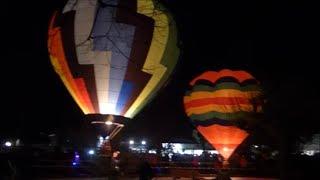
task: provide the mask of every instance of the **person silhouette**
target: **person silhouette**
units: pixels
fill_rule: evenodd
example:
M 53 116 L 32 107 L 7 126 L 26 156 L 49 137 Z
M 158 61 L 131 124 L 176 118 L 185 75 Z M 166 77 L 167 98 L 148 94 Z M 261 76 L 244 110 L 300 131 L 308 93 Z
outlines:
M 139 180 L 151 180 L 153 176 L 152 168 L 151 167 L 148 161 L 144 160 L 143 159 L 139 166 Z
M 230 175 L 226 169 L 219 169 L 221 170 L 217 173 L 216 180 L 231 180 L 231 179 Z

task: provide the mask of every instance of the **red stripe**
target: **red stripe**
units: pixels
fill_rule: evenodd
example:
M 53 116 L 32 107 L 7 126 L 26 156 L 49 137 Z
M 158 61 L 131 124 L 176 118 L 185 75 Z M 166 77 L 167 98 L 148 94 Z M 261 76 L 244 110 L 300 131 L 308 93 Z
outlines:
M 252 103 L 248 98 L 234 97 L 215 97 L 217 98 L 212 98 L 198 99 L 190 101 L 187 103 L 185 103 L 185 108 L 198 107 L 212 104 L 221 105 L 231 105 L 246 104 L 251 105 Z
M 202 79 L 210 81 L 213 83 L 214 83 L 219 79 L 225 77 L 233 77 L 237 79 L 238 81 L 242 82 L 249 79 L 254 79 L 254 77 L 250 74 L 244 71 L 234 71 L 227 69 L 222 70 L 217 72 L 215 71 L 208 71 L 200 75 L 194 79 L 190 82 L 190 85 L 193 86 L 197 80 Z
M 79 91 L 81 96 L 82 96 L 83 102 L 84 102 L 86 107 L 90 112 L 91 113 L 96 113 L 93 107 L 93 105 L 90 99 L 85 83 L 83 78 L 78 78 L 74 79 Z

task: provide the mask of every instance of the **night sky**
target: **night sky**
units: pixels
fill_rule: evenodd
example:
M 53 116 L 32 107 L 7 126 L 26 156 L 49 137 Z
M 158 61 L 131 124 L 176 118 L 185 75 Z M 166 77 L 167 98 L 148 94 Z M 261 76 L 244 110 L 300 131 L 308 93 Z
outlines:
M 300 2 L 288 1 L 208 1 L 164 0 L 163 2 L 174 14 L 178 25 L 181 51 L 180 61 L 169 83 L 159 92 L 158 96 L 139 113 L 132 121 L 128 122 L 122 133 L 124 137 L 129 136 L 147 137 L 154 141 L 165 141 L 175 138 L 191 138 L 192 126 L 185 114 L 183 108 L 182 98 L 190 80 L 195 76 L 207 70 L 219 70 L 223 68 L 239 69 L 246 70 L 255 76 L 261 83 L 267 98 L 266 110 L 264 123 L 273 131 L 280 130 L 290 137 L 302 134 L 306 136 L 320 129 L 315 123 L 320 120 L 318 114 L 319 102 L 319 53 L 317 36 L 319 31 L 318 24 L 319 19 L 314 5 L 304 1 Z M 41 133 L 84 133 L 84 116 L 72 99 L 51 66 L 48 56 L 47 47 L 47 31 L 49 18 L 55 9 L 62 7 L 63 1 L 53 0 L 37 1 L 15 1 L 5 4 L 1 13 L 2 20 L 1 59 L 2 65 L 1 75 L 2 79 L 1 86 L 2 96 L 0 138 L 13 136 L 31 138 Z

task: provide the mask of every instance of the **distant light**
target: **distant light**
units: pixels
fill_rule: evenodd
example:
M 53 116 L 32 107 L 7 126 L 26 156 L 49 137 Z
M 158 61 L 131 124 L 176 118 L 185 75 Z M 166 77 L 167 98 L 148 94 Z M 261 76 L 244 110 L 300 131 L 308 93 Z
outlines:
M 146 141 L 144 140 L 142 140 L 141 143 L 142 145 L 146 145 Z
M 90 155 L 94 155 L 95 153 L 95 151 L 91 149 L 91 150 L 88 151 L 89 156 Z
M 200 156 L 203 152 L 203 150 L 194 150 L 194 154 Z
M 208 152 L 211 154 L 219 154 L 217 150 L 209 150 Z
M 110 121 L 106 121 L 105 124 L 108 125 L 112 125 L 114 123 Z
M 183 145 L 179 143 L 173 143 L 172 145 L 172 149 L 174 153 L 180 153 L 180 155 L 183 151 Z
M 118 151 L 114 151 L 116 152 L 113 152 L 112 156 L 113 158 L 117 158 L 119 156 L 120 152 Z
M 148 153 L 151 154 L 157 154 L 156 150 L 149 150 Z
M 225 148 L 224 146 L 223 151 L 229 151 L 229 150 L 226 146 Z
M 21 144 L 21 143 L 20 139 L 17 139 L 15 143 L 17 145 L 15 146 L 20 146 Z
M 75 158 L 79 158 L 81 157 L 77 154 L 76 153 Z
M 258 145 L 254 145 L 255 149 L 256 148 L 260 147 Z
M 109 136 L 107 136 L 106 135 L 105 140 L 108 140 L 109 138 Z
M 314 150 L 307 150 L 302 153 L 309 156 L 314 156 L 315 152 Z
M 10 147 L 12 146 L 12 143 L 10 141 L 6 141 L 8 142 L 5 142 L 5 146 Z
M 75 166 L 78 164 L 76 162 L 72 162 L 72 165 Z
M 129 142 L 130 145 L 133 145 L 134 143 L 133 139 L 132 141 L 131 139 Z

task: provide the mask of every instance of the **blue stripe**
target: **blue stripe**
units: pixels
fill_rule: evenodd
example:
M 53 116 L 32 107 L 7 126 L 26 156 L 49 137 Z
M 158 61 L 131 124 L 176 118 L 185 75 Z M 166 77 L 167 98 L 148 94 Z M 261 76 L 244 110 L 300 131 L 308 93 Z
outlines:
M 118 100 L 116 108 L 116 112 L 120 114 L 123 110 L 129 99 L 131 95 L 131 93 L 133 89 L 134 84 L 132 82 L 128 81 L 123 81 L 123 83 L 120 94 Z

